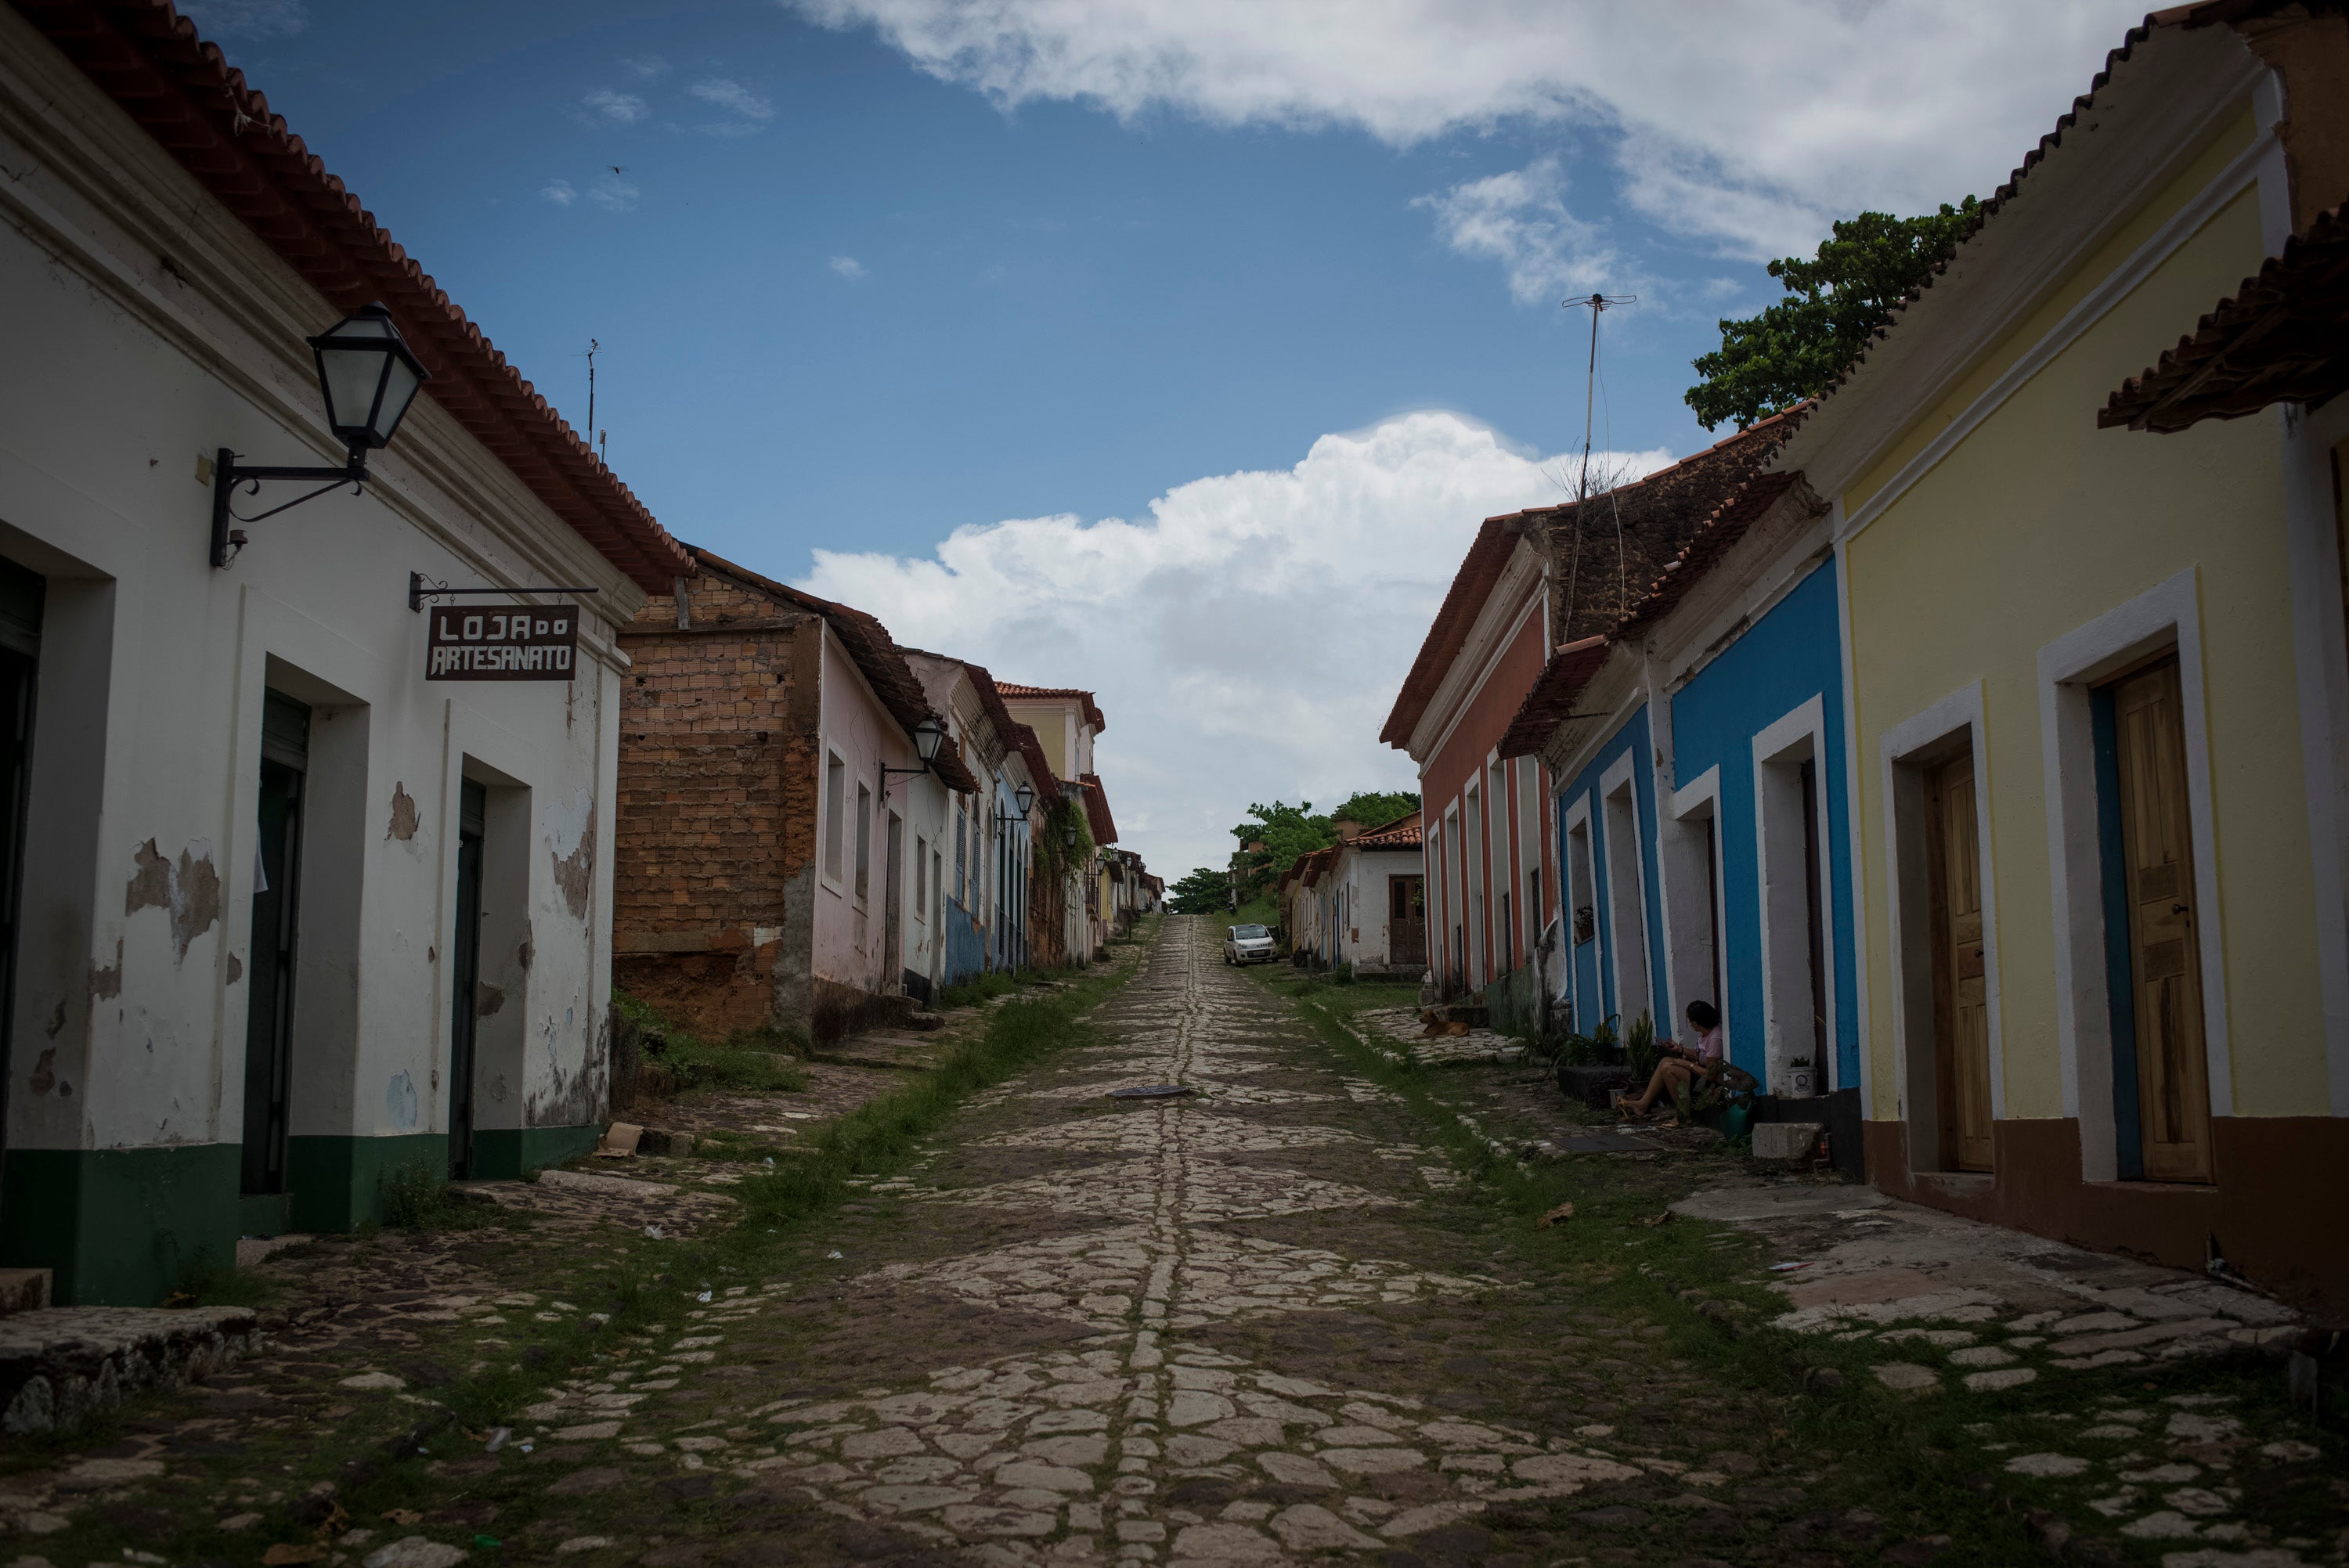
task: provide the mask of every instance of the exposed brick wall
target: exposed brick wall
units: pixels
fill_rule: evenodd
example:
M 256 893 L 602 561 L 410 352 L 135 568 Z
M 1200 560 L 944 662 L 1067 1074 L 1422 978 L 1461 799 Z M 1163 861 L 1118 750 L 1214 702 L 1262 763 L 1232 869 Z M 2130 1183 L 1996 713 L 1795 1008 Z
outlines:
M 626 678 L 619 750 L 615 901 L 615 981 L 696 1031 L 719 1034 L 767 1022 L 777 1011 L 777 969 L 796 937 L 803 972 L 808 937 L 803 893 L 815 852 L 816 765 L 822 621 L 718 576 L 703 574 L 688 586 L 689 626 L 678 628 L 675 598 L 656 596 L 620 637 L 635 665 Z

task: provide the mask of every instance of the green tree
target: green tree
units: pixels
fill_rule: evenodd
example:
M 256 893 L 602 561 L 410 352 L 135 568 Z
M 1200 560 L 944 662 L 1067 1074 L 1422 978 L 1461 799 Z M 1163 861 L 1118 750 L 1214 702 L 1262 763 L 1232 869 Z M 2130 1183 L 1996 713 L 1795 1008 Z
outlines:
M 1833 237 L 1819 247 L 1816 258 L 1784 257 L 1768 263 L 1769 274 L 1782 283 L 1789 297 L 1747 319 L 1721 319 L 1722 347 L 1692 362 L 1702 379 L 1684 397 L 1708 430 L 1727 419 L 1743 428 L 1826 389 L 1859 355 L 1900 302 L 1948 258 L 1979 219 L 1980 202 L 1971 195 L 1957 206 L 1942 204 L 1937 213 L 1905 219 L 1871 211 L 1833 224 Z
M 1230 879 L 1228 872 L 1201 866 L 1173 883 L 1167 891 L 1169 908 L 1175 913 L 1217 913 L 1229 909 Z
M 1381 827 L 1419 808 L 1422 798 L 1415 792 L 1359 791 L 1330 814 L 1330 820 L 1350 820 L 1367 830 Z
M 1249 819 L 1230 830 L 1240 846 L 1232 858 L 1231 869 L 1237 875 L 1239 901 L 1243 905 L 1268 894 L 1278 879 L 1300 856 L 1337 842 L 1336 820 L 1351 820 L 1365 828 L 1380 827 L 1418 807 L 1419 796 L 1409 792 L 1358 791 L 1333 813 L 1314 813 L 1311 802 L 1251 804 Z

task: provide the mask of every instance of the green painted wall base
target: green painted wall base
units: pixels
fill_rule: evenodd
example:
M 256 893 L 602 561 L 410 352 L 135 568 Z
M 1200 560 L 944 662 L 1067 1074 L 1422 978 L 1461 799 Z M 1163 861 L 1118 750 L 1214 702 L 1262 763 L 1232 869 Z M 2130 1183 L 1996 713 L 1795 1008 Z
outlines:
M 240 1236 L 272 1237 L 285 1233 L 292 1230 L 290 1193 L 242 1194 L 239 1201 L 238 1226 Z
M 601 1126 L 574 1126 L 475 1130 L 470 1178 L 480 1180 L 517 1180 L 527 1169 L 558 1164 L 594 1147 L 602 1139 Z
M 295 1232 L 342 1233 L 367 1222 L 379 1222 L 382 1214 L 381 1184 L 386 1177 L 421 1161 L 437 1181 L 446 1176 L 449 1140 L 444 1133 L 420 1133 L 388 1137 L 296 1136 L 288 1140 L 286 1184 L 292 1196 L 291 1224 Z
M 1529 964 L 1495 979 L 1485 987 L 1482 998 L 1489 1012 L 1490 1026 L 1497 1032 L 1516 1037 L 1529 1037 L 1538 1032 L 1540 992 L 1535 969 Z
M 195 1269 L 233 1267 L 238 1228 L 242 1149 L 234 1143 L 98 1150 L 11 1149 L 0 1165 L 0 1265 L 48 1267 L 54 1271 L 55 1300 L 62 1305 L 155 1305 Z

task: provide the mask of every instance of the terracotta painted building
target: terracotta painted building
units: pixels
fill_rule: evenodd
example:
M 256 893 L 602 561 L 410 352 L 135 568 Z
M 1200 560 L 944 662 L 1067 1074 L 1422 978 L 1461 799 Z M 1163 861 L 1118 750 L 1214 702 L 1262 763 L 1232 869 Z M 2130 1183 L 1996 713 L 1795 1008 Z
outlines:
M 1432 985 L 1444 998 L 1475 997 L 1525 968 L 1557 903 L 1554 852 L 1545 828 L 1549 781 L 1536 761 L 1499 758 L 1497 745 L 1544 665 L 1550 611 L 1537 513 L 1490 517 L 1480 526 L 1381 734 L 1381 740 L 1410 754 L 1417 764 L 1423 812 L 1427 954 Z
M 800 592 L 696 548 L 696 573 L 650 602 L 619 638 L 633 663 L 621 717 L 614 970 L 617 985 L 698 1028 L 717 1033 L 773 1022 L 803 1027 L 821 1041 L 900 1014 L 926 994 L 947 954 L 944 843 L 980 786 L 950 738 L 926 771 L 916 755 L 916 727 L 936 717 L 904 654 L 873 616 Z

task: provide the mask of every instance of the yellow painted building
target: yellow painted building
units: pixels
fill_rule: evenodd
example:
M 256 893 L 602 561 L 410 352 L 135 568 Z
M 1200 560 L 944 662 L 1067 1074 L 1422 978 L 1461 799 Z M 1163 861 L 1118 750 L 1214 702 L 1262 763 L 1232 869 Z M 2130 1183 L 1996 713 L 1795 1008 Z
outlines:
M 2349 706 L 2334 463 L 2349 439 L 2349 400 L 2269 406 L 2165 434 L 2098 425 L 2108 399 L 2344 195 L 2349 22 L 2290 7 L 2240 5 L 2164 13 L 2133 34 L 1947 265 L 1813 415 L 1778 459 L 1830 503 L 1841 573 L 1866 1037 L 1863 1089 L 1870 1178 L 1895 1194 L 2082 1243 L 2199 1266 L 2212 1238 L 2235 1267 L 2305 1297 L 2349 1301 L 2349 1251 L 2307 1222 L 2306 1202 L 2349 1173 L 2349 935 L 2343 858 Z

